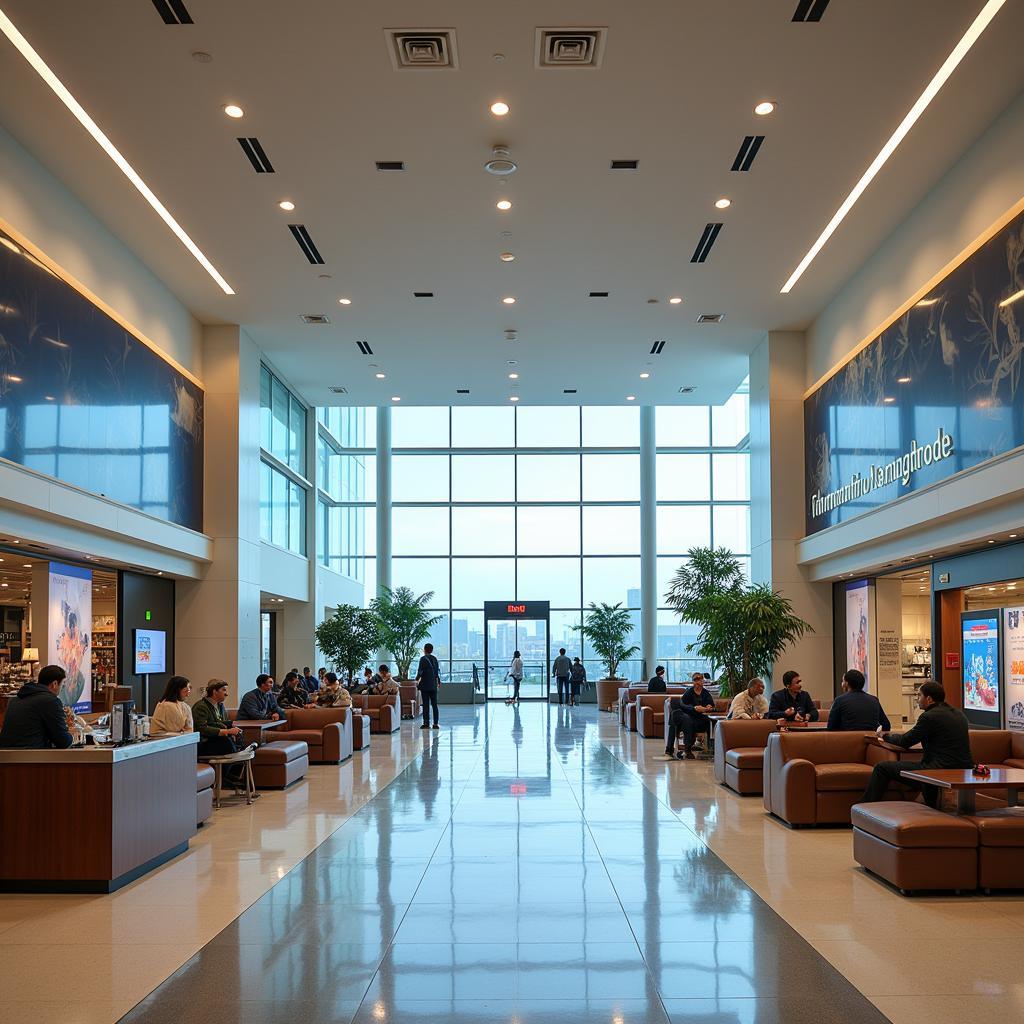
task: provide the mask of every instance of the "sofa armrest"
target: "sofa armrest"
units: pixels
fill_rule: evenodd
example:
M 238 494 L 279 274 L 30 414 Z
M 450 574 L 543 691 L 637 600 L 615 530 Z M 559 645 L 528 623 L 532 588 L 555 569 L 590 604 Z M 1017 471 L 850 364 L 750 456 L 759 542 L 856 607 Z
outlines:
M 648 738 L 653 735 L 653 708 L 641 705 L 637 705 L 636 718 L 637 731 L 641 737 Z
M 720 783 L 724 783 L 726 778 L 725 767 L 726 744 L 720 739 L 720 732 L 713 724 L 712 728 L 715 729 L 717 734 L 715 738 L 714 750 L 713 771 L 716 782 Z
M 817 792 L 815 766 L 811 761 L 799 757 L 783 762 L 780 770 L 772 772 L 772 809 L 775 814 L 791 824 L 815 824 L 816 818 Z
M 321 758 L 328 762 L 335 762 L 341 759 L 343 728 L 342 724 L 338 722 L 329 722 L 322 728 L 321 750 L 322 748 Z
M 384 731 L 391 732 L 395 731 L 396 727 L 396 710 L 394 705 L 389 704 L 385 704 L 380 707 L 380 721 L 381 727 Z
M 1010 730 L 1010 759 L 1017 760 L 1024 759 L 1024 731 L 1016 730 Z

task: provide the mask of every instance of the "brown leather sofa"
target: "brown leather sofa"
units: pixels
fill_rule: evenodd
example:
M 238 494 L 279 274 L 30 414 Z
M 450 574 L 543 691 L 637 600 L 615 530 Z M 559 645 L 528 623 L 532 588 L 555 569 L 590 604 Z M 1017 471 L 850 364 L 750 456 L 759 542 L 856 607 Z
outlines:
M 771 733 L 768 737 L 764 763 L 763 796 L 765 809 L 791 826 L 850 823 L 850 811 L 862 795 L 874 765 L 879 762 L 897 760 L 897 754 L 869 741 L 869 733 L 836 731 L 791 731 Z M 919 759 L 920 751 L 907 751 L 901 757 L 908 760 Z M 908 792 L 895 787 L 892 798 L 897 799 Z
M 259 789 L 274 788 L 283 789 L 304 777 L 309 769 L 308 747 L 305 741 L 298 740 L 294 741 L 279 740 L 262 745 L 256 751 L 252 766 L 255 786 Z
M 273 740 L 302 741 L 307 744 L 310 763 L 337 764 L 351 757 L 353 752 L 353 713 L 351 708 L 314 708 L 286 709 L 285 714 L 287 725 L 274 730 L 268 737 Z
M 212 816 L 213 810 L 214 787 L 216 775 L 214 768 L 206 764 L 200 763 L 197 766 L 197 827 L 201 825 Z
M 729 787 L 738 793 L 746 795 L 763 793 L 764 756 L 769 737 L 778 731 L 775 720 L 736 719 L 719 722 L 716 729 L 714 752 L 714 773 L 716 781 Z
M 399 694 L 401 702 L 401 718 L 406 719 L 418 718 L 422 711 L 419 693 L 415 682 L 399 683 Z
M 359 751 L 370 747 L 371 725 L 370 718 L 357 708 L 353 706 L 352 710 L 353 718 L 352 741 L 354 751 Z
M 363 694 L 353 696 L 353 705 L 366 717 L 370 719 L 370 728 L 372 733 L 389 733 L 397 731 L 401 724 L 400 712 L 398 706 L 399 695 L 377 695 Z
M 618 711 L 620 724 L 634 733 L 638 731 L 637 710 L 637 698 L 648 693 L 647 684 L 636 684 L 620 689 Z M 678 684 L 668 684 L 667 693 L 672 696 L 680 696 L 688 687 Z M 664 697 L 664 694 L 654 696 Z
M 1024 888 L 1021 866 L 1024 862 L 1024 820 L 1018 810 L 1004 807 L 980 812 L 969 818 L 978 828 L 978 886 L 987 891 L 998 889 L 1019 889 Z
M 671 697 L 660 693 L 651 694 L 641 693 L 636 695 L 633 705 L 635 712 L 636 730 L 643 738 L 665 738 L 665 718 L 667 705 Z

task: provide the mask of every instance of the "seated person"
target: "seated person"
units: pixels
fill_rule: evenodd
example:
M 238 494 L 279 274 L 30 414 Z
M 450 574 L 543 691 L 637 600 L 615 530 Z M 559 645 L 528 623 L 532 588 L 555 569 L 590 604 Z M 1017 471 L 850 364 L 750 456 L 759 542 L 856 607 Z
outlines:
M 65 670 L 58 665 L 48 665 L 40 670 L 37 681 L 25 683 L 9 702 L 0 735 L 0 748 L 32 749 L 69 748 L 74 741 L 68 728 L 74 717 L 72 709 L 65 706 L 58 695 L 66 675 Z
M 703 687 L 703 675 L 697 674 L 693 684 L 681 698 L 673 698 L 670 703 L 670 713 L 666 722 L 666 749 L 662 759 L 672 760 L 677 757 L 675 750 L 678 733 L 683 734 L 684 752 L 679 758 L 694 759 L 693 748 L 695 736 L 699 733 L 710 733 L 711 722 L 707 715 L 715 710 L 715 701 L 709 690 Z
M 373 677 L 374 680 L 372 692 L 377 695 L 394 695 L 399 693 L 399 687 L 390 670 L 389 666 L 385 664 L 380 664 L 378 671 Z
M 667 687 L 665 679 L 665 667 L 658 665 L 655 670 L 655 675 L 648 681 L 648 693 L 667 693 Z
M 277 702 L 280 708 L 301 708 L 306 706 L 308 702 L 308 696 L 300 683 L 298 672 L 290 671 L 285 678 L 283 687 L 277 697 Z
M 320 688 L 320 680 L 311 674 L 311 670 L 308 666 L 304 667 L 301 679 L 301 684 L 307 693 L 314 693 Z
M 339 683 L 337 675 L 333 672 L 326 672 L 321 687 L 316 696 L 316 703 L 317 707 L 340 708 L 352 707 L 352 698 L 350 692 Z
M 802 690 L 802 680 L 798 672 L 791 670 L 783 675 L 783 688 L 773 693 L 771 699 L 767 715 L 771 719 L 783 719 L 789 722 L 807 722 L 818 721 L 819 713 L 808 693 Z
M 228 691 L 228 682 L 211 678 L 205 689 L 205 695 L 192 708 L 194 728 L 201 735 L 196 752 L 199 758 L 231 755 L 239 751 L 239 739 L 242 731 L 228 719 L 224 704 Z M 243 777 L 245 767 L 241 764 L 227 766 L 223 777 L 233 784 L 239 783 Z
M 260 674 L 256 680 L 256 687 L 245 694 L 239 706 L 237 718 L 244 720 L 279 720 L 284 716 L 284 712 L 273 692 L 274 679 L 270 676 L 265 674 Z
M 885 733 L 891 729 L 891 724 L 876 696 L 864 692 L 865 678 L 862 672 L 856 669 L 850 669 L 843 676 L 842 687 L 843 693 L 835 701 L 829 713 L 827 725 L 827 730 L 856 731 L 876 731 L 880 726 Z
M 349 686 L 350 692 L 354 694 L 373 693 L 372 688 L 374 684 L 374 674 L 371 667 L 364 667 L 362 683 L 358 683 L 350 679 Z
M 187 702 L 192 691 L 189 679 L 179 676 L 172 676 L 169 680 L 162 697 L 158 703 L 151 718 L 150 733 L 171 733 L 180 734 L 193 732 L 192 708 Z
M 707 681 L 704 674 L 699 672 L 694 672 L 691 676 L 691 684 L 695 684 L 699 682 L 703 685 Z
M 755 677 L 749 681 L 747 688 L 736 695 L 731 702 L 728 717 L 733 720 L 746 719 L 763 719 L 769 710 L 768 701 L 763 697 L 765 686 L 762 679 Z

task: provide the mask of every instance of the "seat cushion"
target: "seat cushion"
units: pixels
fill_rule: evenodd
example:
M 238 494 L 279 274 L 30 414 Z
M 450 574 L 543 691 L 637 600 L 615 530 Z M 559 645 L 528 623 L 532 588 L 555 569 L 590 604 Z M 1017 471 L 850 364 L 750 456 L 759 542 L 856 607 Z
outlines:
M 323 732 L 319 729 L 294 729 L 280 735 L 287 736 L 287 740 L 281 742 L 304 742 L 308 745 L 320 747 L 323 743 Z
M 214 786 L 216 775 L 214 767 L 204 764 L 199 764 L 197 767 L 197 793 Z
M 836 763 L 815 765 L 816 788 L 820 791 L 864 790 L 872 773 L 872 766 L 861 763 Z
M 764 752 L 764 747 L 735 747 L 728 750 L 725 755 L 725 763 L 740 769 L 760 770 L 763 768 Z
M 981 812 L 969 817 L 978 828 L 980 845 L 988 847 L 1024 847 L 1024 809 L 1004 807 Z
M 308 757 L 308 745 L 303 741 L 275 741 L 258 748 L 255 753 L 255 762 L 261 764 L 283 764 L 302 757 Z
M 952 815 L 913 801 L 885 801 L 857 804 L 851 810 L 851 820 L 854 827 L 896 847 L 935 848 L 972 848 L 978 845 L 979 829 L 970 818 Z
M 1001 763 L 1005 766 L 1020 769 L 1024 769 L 1024 759 L 1012 758 L 1007 758 Z

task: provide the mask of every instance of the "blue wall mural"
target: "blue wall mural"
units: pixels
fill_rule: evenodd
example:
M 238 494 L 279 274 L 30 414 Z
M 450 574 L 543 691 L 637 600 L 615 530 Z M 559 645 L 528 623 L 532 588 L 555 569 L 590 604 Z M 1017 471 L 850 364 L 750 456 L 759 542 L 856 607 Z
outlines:
M 184 526 L 201 531 L 203 500 L 203 392 L 200 388 L 0 231 L 0 457 Z
M 1024 353 L 1024 215 L 1015 218 L 804 401 L 806 532 L 810 534 L 853 517 L 1024 444 L 1024 389 L 1020 378 Z

